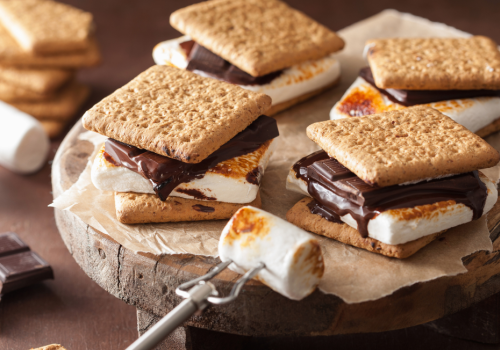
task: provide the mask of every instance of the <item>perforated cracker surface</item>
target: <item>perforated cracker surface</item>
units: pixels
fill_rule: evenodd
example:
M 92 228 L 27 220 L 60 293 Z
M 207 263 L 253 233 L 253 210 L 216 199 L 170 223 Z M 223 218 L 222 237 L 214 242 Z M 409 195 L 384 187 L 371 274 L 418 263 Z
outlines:
M 253 76 L 259 76 L 289 67 L 304 61 L 318 59 L 343 48 L 344 44 L 343 40 L 327 28 L 300 12 L 291 8 L 283 2 L 272 0 L 217 0 L 199 3 L 179 10 L 171 14 L 170 22 L 173 27 L 185 34 L 189 35 L 196 41 L 210 50 Z
M 72 50 L 84 49 L 89 47 L 89 36 L 91 31 L 92 21 L 92 14 L 78 9 L 68 5 L 49 0 L 18 0 L 14 1 L 6 0 L 0 0 L 0 18 L 5 26 L 13 36 L 25 50 L 37 53 L 51 53 Z
M 495 42 L 481 35 L 469 38 L 404 38 L 373 40 L 366 42 L 369 48 L 367 57 L 371 67 L 376 85 L 380 88 L 387 88 L 417 90 L 483 89 L 500 90 L 500 53 Z
M 85 128 L 128 144 L 189 163 L 198 163 L 204 159 L 248 126 L 271 106 L 271 98 L 264 94 L 251 92 L 234 85 L 203 77 L 190 72 L 167 66 L 153 66 L 97 104 L 84 115 L 83 124 Z
M 386 186 L 445 175 L 462 173 L 493 166 L 499 162 L 500 157 L 497 151 L 482 139 L 448 117 L 429 107 L 419 106 L 362 117 L 357 117 L 321 122 L 310 125 L 307 129 L 307 135 L 330 155 L 347 167 L 367 183 Z

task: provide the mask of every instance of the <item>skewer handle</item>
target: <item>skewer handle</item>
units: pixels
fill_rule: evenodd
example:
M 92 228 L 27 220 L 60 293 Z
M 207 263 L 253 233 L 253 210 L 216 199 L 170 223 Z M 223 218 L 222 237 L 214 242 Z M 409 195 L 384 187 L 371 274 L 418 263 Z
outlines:
M 211 283 L 207 282 L 207 283 L 197 285 L 189 291 L 189 298 L 182 302 L 125 350 L 148 350 L 152 349 L 178 327 L 182 325 L 186 320 L 198 311 L 203 310 L 208 304 L 207 300 L 209 296 L 213 295 L 215 288 Z

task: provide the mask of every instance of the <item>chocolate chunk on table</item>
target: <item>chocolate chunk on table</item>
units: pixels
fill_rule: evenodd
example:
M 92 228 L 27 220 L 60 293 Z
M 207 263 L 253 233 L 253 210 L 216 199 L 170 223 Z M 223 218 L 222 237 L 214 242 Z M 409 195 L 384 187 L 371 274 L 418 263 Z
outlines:
M 41 282 L 47 279 L 53 279 L 53 271 L 49 264 L 29 248 L 15 233 L 10 232 L 8 233 L 0 234 L 0 295 L 13 291 L 26 286 Z

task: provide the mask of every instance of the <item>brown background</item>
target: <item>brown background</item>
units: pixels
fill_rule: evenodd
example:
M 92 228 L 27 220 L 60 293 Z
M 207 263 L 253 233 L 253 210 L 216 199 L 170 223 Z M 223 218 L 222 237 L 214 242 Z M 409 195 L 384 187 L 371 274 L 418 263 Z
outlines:
M 18 176 L 0 168 L 0 232 L 15 231 L 37 252 L 48 261 L 54 269 L 56 279 L 4 296 L 0 302 L 0 349 L 28 349 L 56 342 L 65 345 L 69 350 L 88 349 L 123 349 L 137 337 L 135 309 L 109 295 L 87 277 L 70 256 L 58 234 L 52 210 L 46 206 L 51 203 L 50 162 L 38 173 L 31 176 Z M 93 13 L 97 27 L 97 35 L 103 54 L 103 64 L 97 68 L 85 70 L 80 73 L 80 79 L 92 87 L 93 94 L 84 109 L 88 108 L 153 64 L 151 52 L 155 44 L 179 35 L 168 23 L 169 14 L 176 9 L 197 1 L 163 0 L 70 0 L 65 2 Z M 337 30 L 377 13 L 387 7 L 425 17 L 433 21 L 442 22 L 471 33 L 489 36 L 500 43 L 500 1 L 494 0 L 399 1 L 389 0 L 358 0 L 336 1 L 312 0 L 288 0 L 287 2 L 332 29 Z M 469 348 L 499 348 L 498 346 L 482 344 L 446 337 L 421 326 L 412 329 L 370 336 L 374 348 L 383 344 L 384 348 Z M 349 338 L 343 340 L 339 337 L 337 345 L 353 349 L 362 346 Z M 61 140 L 52 143 L 52 158 Z

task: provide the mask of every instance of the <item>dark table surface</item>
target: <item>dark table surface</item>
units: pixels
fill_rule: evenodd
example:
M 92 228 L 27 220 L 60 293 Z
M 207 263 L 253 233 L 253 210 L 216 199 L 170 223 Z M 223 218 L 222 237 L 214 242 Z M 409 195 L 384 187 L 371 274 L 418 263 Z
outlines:
M 123 349 L 136 338 L 136 312 L 134 308 L 111 296 L 86 276 L 69 254 L 57 231 L 52 210 L 46 206 L 52 202 L 49 161 L 39 173 L 29 176 L 18 176 L 0 167 L 0 232 L 14 231 L 53 266 L 56 279 L 6 295 L 0 300 L 0 349 L 28 349 L 52 343 L 62 343 L 68 350 L 89 349 Z M 81 71 L 78 76 L 80 80 L 91 86 L 93 94 L 82 112 L 153 64 L 151 53 L 155 44 L 180 35 L 168 24 L 169 13 L 197 1 L 164 0 L 69 0 L 63 1 L 93 13 L 97 27 L 97 35 L 103 54 L 102 66 Z M 415 0 L 411 1 L 373 0 L 328 1 L 322 0 L 286 0 L 290 5 L 304 12 L 333 30 L 337 30 L 377 13 L 386 8 L 392 8 L 444 23 L 474 34 L 486 35 L 500 43 L 500 0 Z M 422 333 L 408 330 L 403 333 L 399 332 L 397 338 L 407 342 L 406 346 L 420 344 L 427 347 L 432 344 L 439 345 L 439 349 L 454 348 L 499 348 L 471 342 L 454 339 L 429 331 Z M 390 341 L 391 335 L 386 333 L 378 337 L 373 334 L 373 344 Z M 61 140 L 52 142 L 51 158 L 53 157 Z M 349 348 L 356 348 L 356 344 L 351 343 Z

